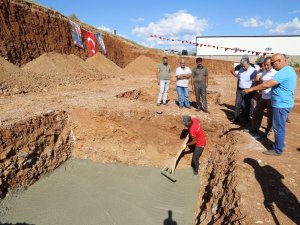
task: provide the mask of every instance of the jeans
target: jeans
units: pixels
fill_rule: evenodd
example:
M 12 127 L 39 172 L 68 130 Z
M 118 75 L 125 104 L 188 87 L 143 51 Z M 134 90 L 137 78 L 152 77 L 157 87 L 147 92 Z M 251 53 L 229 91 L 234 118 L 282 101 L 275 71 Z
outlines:
M 275 139 L 275 144 L 274 142 L 273 148 L 278 154 L 282 154 L 283 150 L 283 149 L 285 146 L 285 135 L 286 121 L 288 117 L 288 115 L 291 110 L 291 108 L 277 108 L 273 107 L 273 127 Z
M 188 91 L 188 87 L 184 87 L 176 86 L 178 97 L 179 106 L 182 107 L 183 107 L 183 103 L 184 103 L 186 107 L 190 107 Z
M 243 100 L 245 101 L 244 119 L 243 124 L 245 126 L 248 124 L 249 120 L 250 109 L 251 105 L 252 93 L 245 94 L 245 92 L 243 92 L 243 89 L 238 88 L 236 92 L 235 110 L 235 119 L 238 119 L 240 116 L 240 112 Z
M 265 133 L 269 133 L 272 127 L 273 117 L 273 109 L 271 105 L 271 99 L 265 99 L 261 98 L 261 99 L 257 101 L 257 104 L 253 112 L 252 129 L 256 131 L 258 131 L 261 125 L 262 120 L 263 116 L 263 113 L 266 108 L 267 112 L 267 127 Z
M 204 149 L 204 147 L 198 147 L 196 146 L 194 150 L 192 158 L 192 162 L 193 168 L 195 172 L 198 172 L 199 166 L 199 159 L 202 154 L 202 153 Z
M 196 98 L 197 108 L 200 108 L 202 106 L 203 109 L 206 110 L 207 110 L 207 106 L 206 93 L 206 86 L 202 84 L 200 84 L 196 82 L 194 83 L 194 87 Z M 200 96 L 202 100 L 202 105 L 200 101 L 200 100 Z
M 166 104 L 168 93 L 170 82 L 170 80 L 160 80 L 160 91 L 158 96 L 157 103 L 159 103 L 160 105 L 161 101 L 162 99 L 164 104 L 165 102 Z

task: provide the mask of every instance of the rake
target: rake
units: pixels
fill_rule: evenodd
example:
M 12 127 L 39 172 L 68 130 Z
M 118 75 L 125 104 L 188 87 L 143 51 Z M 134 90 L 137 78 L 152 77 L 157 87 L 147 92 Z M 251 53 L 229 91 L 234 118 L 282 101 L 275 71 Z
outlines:
M 175 173 L 175 172 L 177 161 L 180 156 L 185 149 L 182 149 L 182 148 L 177 152 L 176 156 L 173 161 L 169 161 L 169 163 L 161 170 L 161 174 L 165 176 L 169 179 L 174 182 L 176 182 Z M 189 135 L 188 134 L 184 141 L 182 145 L 182 146 L 186 146 L 186 142 L 187 143 L 189 139 Z

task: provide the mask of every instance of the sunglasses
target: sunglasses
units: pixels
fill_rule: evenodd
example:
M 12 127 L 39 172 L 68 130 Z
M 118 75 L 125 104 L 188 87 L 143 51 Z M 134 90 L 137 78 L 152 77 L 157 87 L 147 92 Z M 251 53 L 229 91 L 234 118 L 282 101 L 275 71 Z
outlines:
M 271 66 L 272 66 L 278 61 L 280 60 L 278 59 L 274 61 L 271 61 Z

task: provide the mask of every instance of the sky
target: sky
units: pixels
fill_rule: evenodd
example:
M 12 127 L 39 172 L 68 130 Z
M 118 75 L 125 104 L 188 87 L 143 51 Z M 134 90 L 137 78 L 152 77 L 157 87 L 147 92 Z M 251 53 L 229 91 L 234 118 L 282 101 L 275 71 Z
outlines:
M 150 35 L 156 35 L 167 38 L 178 40 L 185 40 L 196 42 L 196 36 L 217 36 L 254 35 L 300 35 L 300 0 L 254 0 L 250 1 L 210 0 L 203 1 L 199 0 L 188 0 L 184 1 L 174 0 L 153 0 L 149 1 L 137 0 L 126 0 L 128 1 L 114 0 L 99 1 L 93 0 L 88 1 L 72 0 L 36 0 L 41 4 L 56 10 L 66 16 L 75 13 L 79 20 L 93 26 L 111 32 L 116 29 L 117 34 L 131 40 L 148 47 L 179 50 L 191 47 L 186 45 L 168 41 L 163 41 L 157 38 L 151 38 Z

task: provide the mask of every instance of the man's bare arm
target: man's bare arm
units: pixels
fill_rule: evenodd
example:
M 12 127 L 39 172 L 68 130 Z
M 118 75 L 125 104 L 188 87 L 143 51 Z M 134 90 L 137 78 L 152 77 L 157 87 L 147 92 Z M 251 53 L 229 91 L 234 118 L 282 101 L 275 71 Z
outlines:
M 265 90 L 265 89 L 273 87 L 279 84 L 278 82 L 271 79 L 271 80 L 268 81 L 259 85 L 255 86 L 251 88 L 245 89 L 244 91 L 245 93 L 249 93 L 255 91 L 261 90 Z

